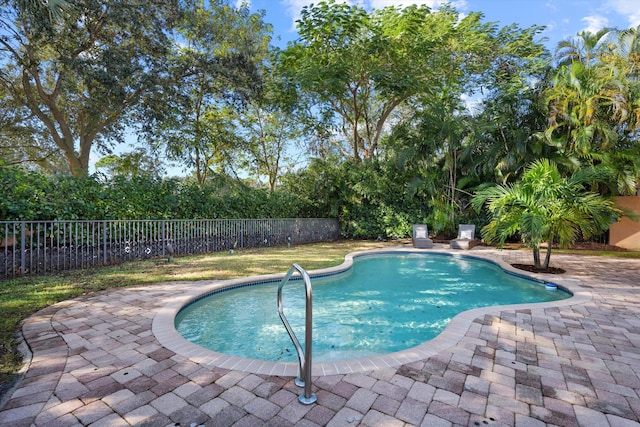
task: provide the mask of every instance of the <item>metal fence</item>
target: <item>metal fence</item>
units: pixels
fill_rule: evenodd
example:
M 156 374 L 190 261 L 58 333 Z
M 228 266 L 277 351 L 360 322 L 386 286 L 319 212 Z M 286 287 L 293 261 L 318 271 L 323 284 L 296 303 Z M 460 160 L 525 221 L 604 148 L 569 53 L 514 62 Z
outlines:
M 126 261 L 179 255 L 207 253 L 239 249 L 334 240 L 341 235 L 337 219 L 250 219 L 232 220 L 214 219 L 210 220 L 63 221 L 30 221 L 14 222 L 0 221 L 0 278 L 5 278 L 116 264 Z

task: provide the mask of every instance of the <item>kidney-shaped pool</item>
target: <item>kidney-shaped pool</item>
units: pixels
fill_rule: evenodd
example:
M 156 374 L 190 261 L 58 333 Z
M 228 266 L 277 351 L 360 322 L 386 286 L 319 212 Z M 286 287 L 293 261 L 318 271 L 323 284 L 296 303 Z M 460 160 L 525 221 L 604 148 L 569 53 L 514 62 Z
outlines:
M 571 297 L 570 293 L 544 283 L 509 273 L 491 262 L 468 257 L 434 253 L 395 253 L 362 256 L 355 259 L 352 267 L 344 272 L 323 277 L 311 277 L 313 286 L 313 358 L 318 362 L 367 357 L 408 349 L 436 337 L 458 313 L 475 308 L 503 305 L 555 301 Z M 221 289 L 193 301 L 180 310 L 175 319 L 176 330 L 189 341 L 217 352 L 252 359 L 289 362 L 297 359 L 295 349 L 278 315 L 276 294 L 279 281 L 272 280 L 265 283 L 248 283 L 232 289 Z M 305 287 L 298 281 L 287 284 L 283 293 L 284 311 L 297 336 L 304 341 Z

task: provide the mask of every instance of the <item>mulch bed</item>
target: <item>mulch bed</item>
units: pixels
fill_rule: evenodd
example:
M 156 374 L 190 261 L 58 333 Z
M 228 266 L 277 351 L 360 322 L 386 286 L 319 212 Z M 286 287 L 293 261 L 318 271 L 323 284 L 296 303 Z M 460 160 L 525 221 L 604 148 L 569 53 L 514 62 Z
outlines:
M 510 264 L 515 268 L 526 271 L 535 273 L 558 274 L 562 274 L 566 272 L 565 270 L 561 268 L 551 267 L 538 269 L 534 265 L 524 264 Z

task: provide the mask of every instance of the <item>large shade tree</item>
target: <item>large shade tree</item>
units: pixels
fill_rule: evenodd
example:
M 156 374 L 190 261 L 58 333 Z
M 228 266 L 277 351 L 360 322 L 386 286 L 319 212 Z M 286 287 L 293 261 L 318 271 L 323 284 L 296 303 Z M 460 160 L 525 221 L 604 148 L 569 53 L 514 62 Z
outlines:
M 252 13 L 246 4 L 238 8 L 231 6 L 227 0 L 217 0 L 206 2 L 189 2 L 185 5 L 183 15 L 176 28 L 179 35 L 171 51 L 171 71 L 177 83 L 164 88 L 163 92 L 156 95 L 148 111 L 143 134 L 153 147 L 165 151 L 170 159 L 175 160 L 193 171 L 201 186 L 216 169 L 230 169 L 232 156 L 226 154 L 242 149 L 234 122 L 237 110 L 241 110 L 249 99 L 259 96 L 262 90 L 261 76 L 259 72 L 260 65 L 268 53 L 271 29 L 260 13 Z
M 4 100 L 3 108 L 0 108 L 0 164 L 7 166 L 19 165 L 26 168 L 47 172 L 59 172 L 67 170 L 66 164 L 58 149 L 48 136 L 47 132 L 42 127 L 38 119 L 26 107 L 14 104 L 9 97 L 0 95 L 0 99 Z M 0 94 L 5 89 L 0 86 Z
M 296 157 L 295 150 L 301 134 L 301 126 L 288 111 L 273 104 L 264 103 L 258 100 L 254 100 L 249 102 L 240 117 L 241 131 L 244 138 L 243 149 L 241 156 L 241 165 L 251 176 L 255 176 L 259 182 L 261 177 L 265 177 L 270 191 L 274 191 L 280 177 L 286 172 L 294 167 L 296 163 Z
M 47 137 L 46 144 L 54 144 L 65 159 L 72 175 L 86 175 L 92 148 L 108 153 L 114 144 L 123 140 L 128 118 L 147 96 L 158 91 L 166 83 L 169 40 L 168 36 L 178 12 L 177 2 L 172 0 L 142 1 L 110 0 L 106 1 L 86 0 L 74 1 L 53 19 L 30 2 L 14 0 L 6 2 L 0 13 L 0 81 L 3 105 L 11 105 L 26 109 L 34 119 L 29 125 L 36 124 Z
M 240 164 L 247 173 L 261 184 L 265 178 L 270 191 L 274 191 L 282 176 L 293 169 L 303 156 L 301 140 L 303 133 L 304 123 L 295 112 L 300 104 L 295 92 L 281 74 L 277 65 L 278 51 L 276 50 L 269 60 L 264 62 L 259 69 L 262 77 L 262 92 L 247 100 L 245 107 L 238 115 L 238 122 L 240 126 L 240 133 L 244 141 L 243 148 L 239 154 Z
M 586 190 L 592 183 L 607 179 L 606 173 L 597 169 L 584 169 L 566 178 L 561 175 L 556 164 L 546 159 L 542 159 L 534 162 L 526 168 L 521 180 L 514 184 L 492 186 L 477 192 L 473 200 L 474 208 L 479 209 L 486 205 L 491 221 L 482 230 L 483 238 L 488 242 L 503 245 L 508 238 L 518 236 L 533 250 L 534 266 L 539 269 L 548 269 L 552 247 L 557 242 L 562 248 L 571 245 L 578 237 L 588 238 L 608 229 L 612 219 L 620 216 L 621 212 L 615 205 L 613 201 L 593 192 Z M 541 244 L 547 242 L 546 257 L 541 261 L 540 252 Z
M 301 92 L 311 97 L 317 117 L 323 117 L 333 127 L 332 140 L 345 157 L 358 161 L 376 158 L 381 139 L 388 131 L 396 113 L 416 97 L 434 95 L 446 80 L 467 79 L 484 64 L 482 60 L 494 46 L 489 42 L 492 26 L 481 22 L 482 15 L 474 13 L 461 17 L 455 10 L 446 7 L 433 11 L 425 6 L 411 6 L 403 9 L 390 7 L 369 12 L 360 7 L 331 1 L 305 7 L 298 22 L 299 40 L 292 44 L 283 52 L 281 64 Z M 465 82 L 457 82 L 456 90 L 461 89 Z

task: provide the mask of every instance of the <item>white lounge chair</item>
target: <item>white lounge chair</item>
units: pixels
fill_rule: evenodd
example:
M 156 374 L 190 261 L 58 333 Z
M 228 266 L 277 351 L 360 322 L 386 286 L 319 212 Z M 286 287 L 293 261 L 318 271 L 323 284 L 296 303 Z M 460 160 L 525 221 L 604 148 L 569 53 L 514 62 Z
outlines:
M 475 225 L 471 224 L 460 224 L 459 227 L 458 237 L 455 239 L 450 241 L 450 247 L 453 249 L 469 249 L 473 247 L 477 243 L 475 239 Z
M 427 225 L 423 224 L 413 224 L 413 246 L 416 248 L 433 248 L 433 241 L 429 238 L 428 233 L 428 229 Z

